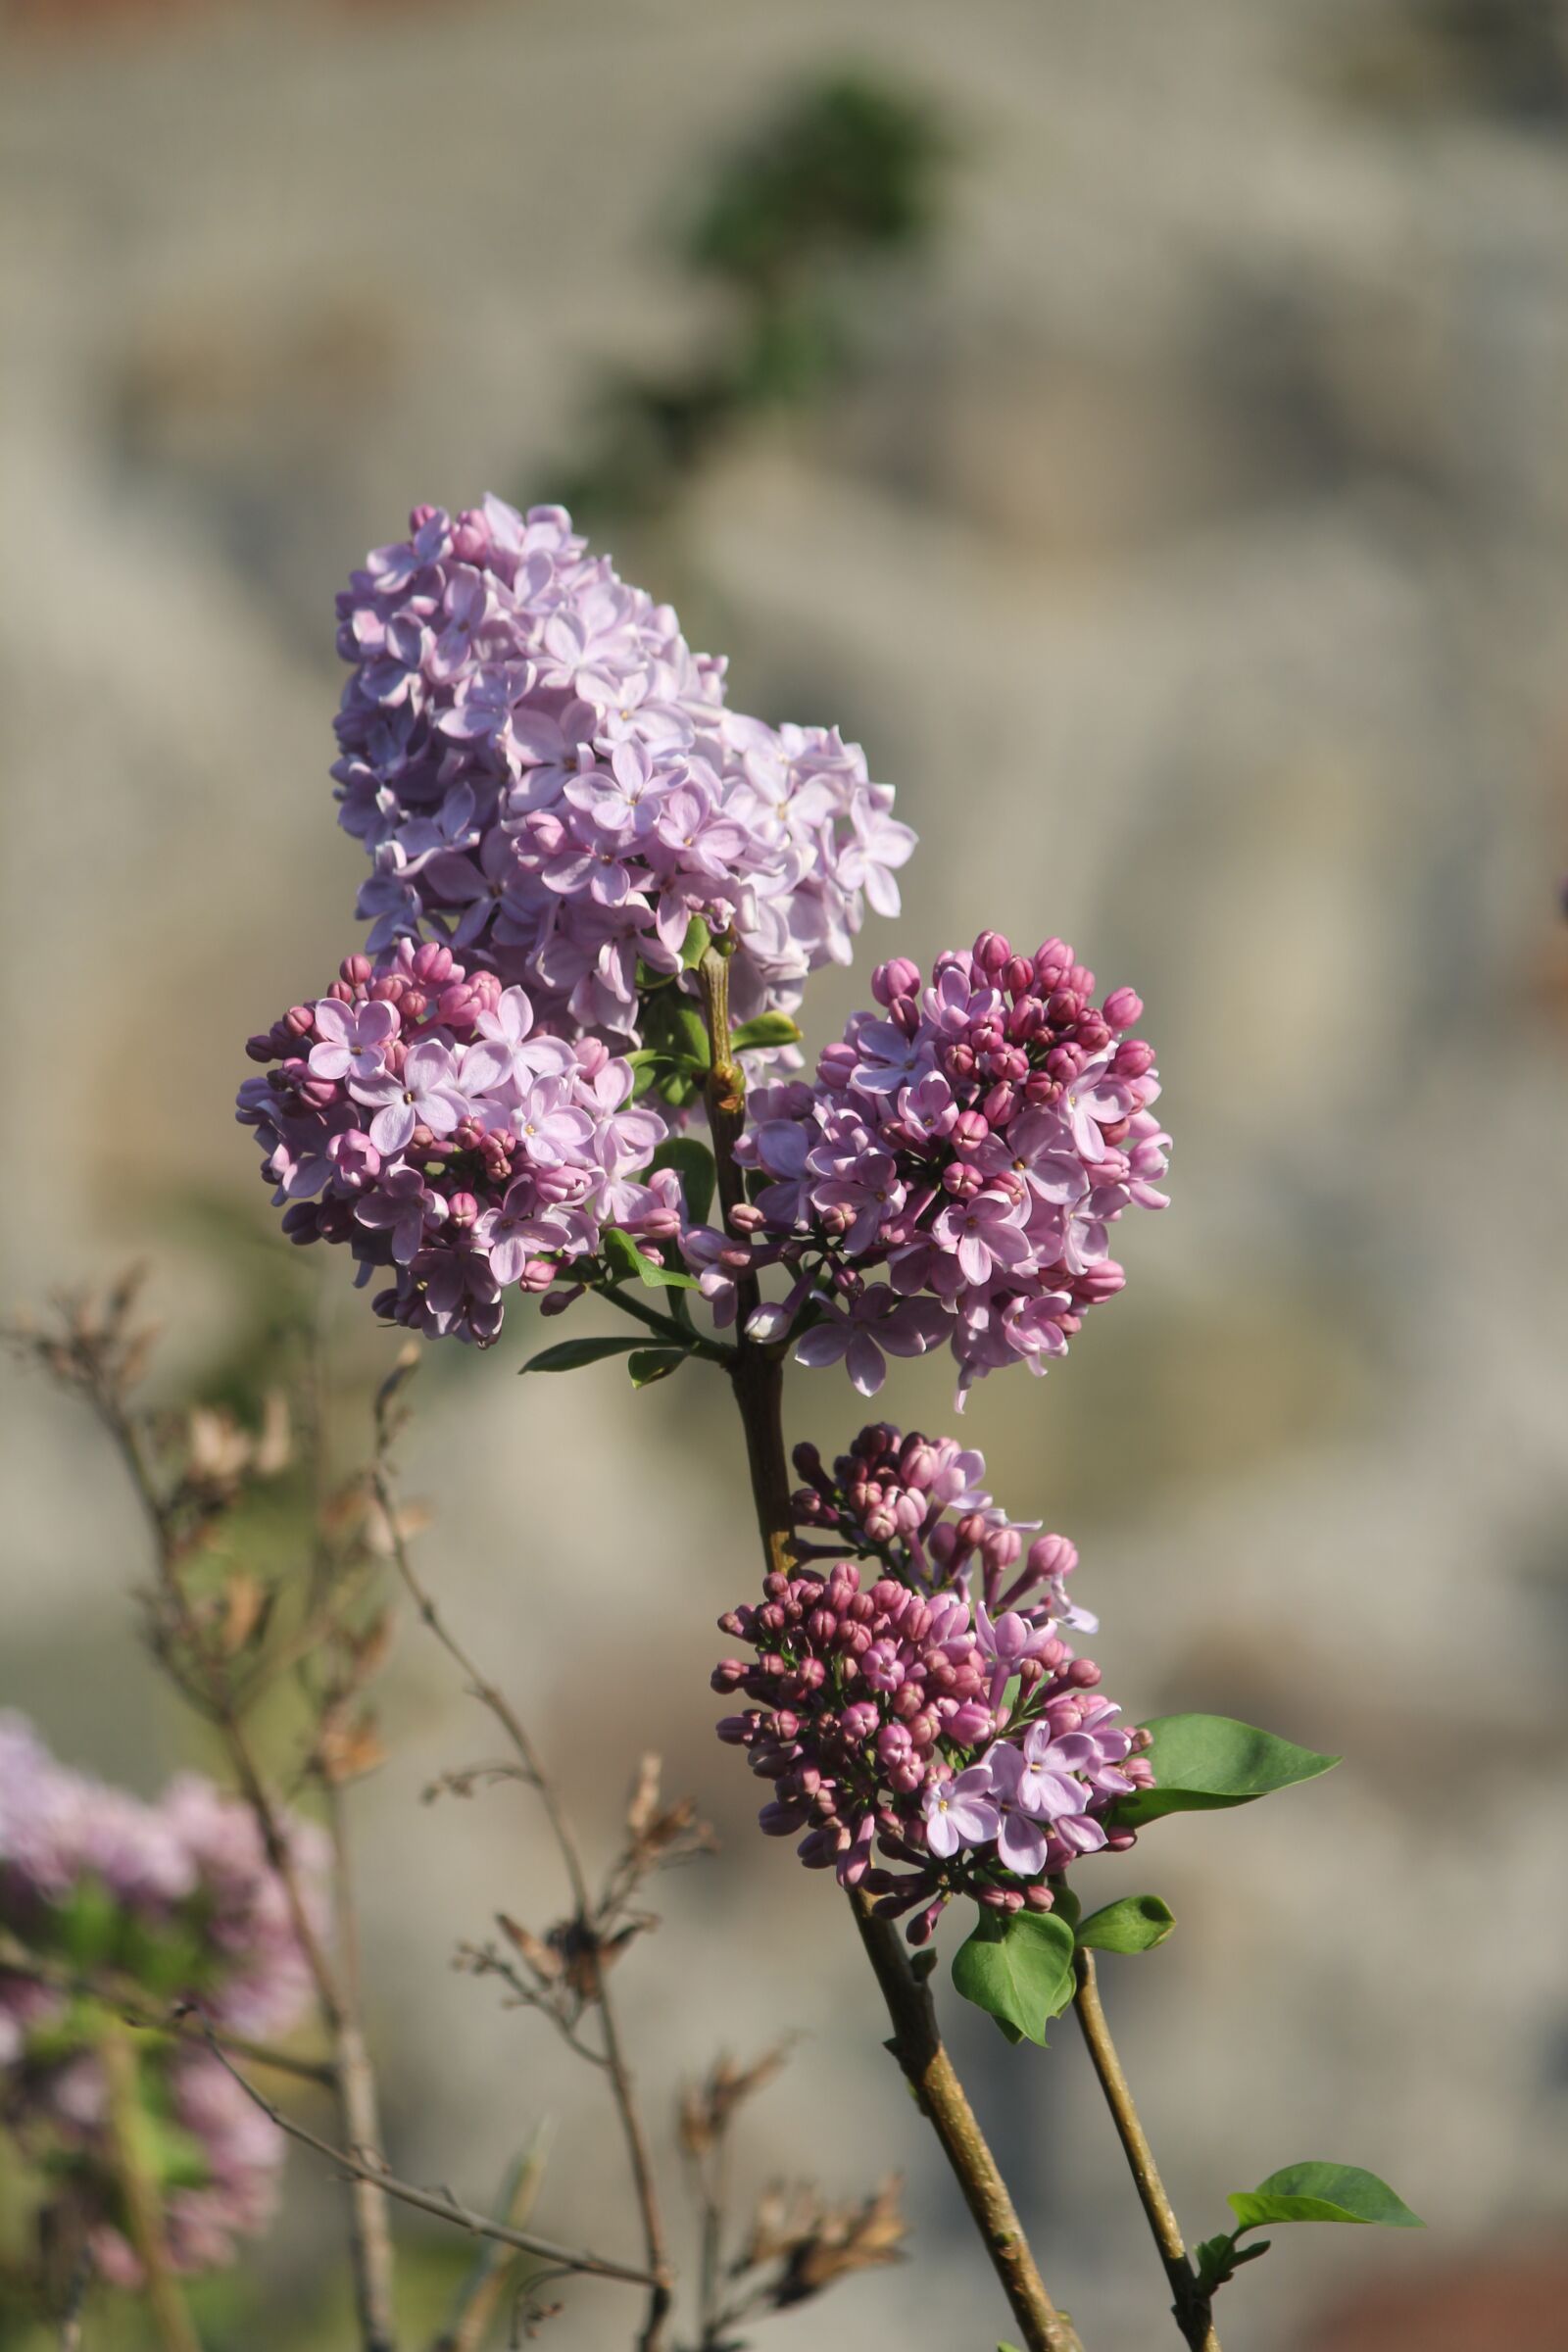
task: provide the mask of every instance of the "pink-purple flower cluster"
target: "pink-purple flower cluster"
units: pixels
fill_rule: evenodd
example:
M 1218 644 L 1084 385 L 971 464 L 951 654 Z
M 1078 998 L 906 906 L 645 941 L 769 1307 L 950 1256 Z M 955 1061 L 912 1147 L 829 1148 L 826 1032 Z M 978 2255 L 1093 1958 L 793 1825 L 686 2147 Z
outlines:
M 97 2035 L 116 2011 L 77 1998 L 57 1981 L 62 1970 L 142 1988 L 149 2009 L 187 2001 L 216 2026 L 248 2034 L 283 2034 L 302 2018 L 312 1987 L 282 1885 L 268 1861 L 254 1814 L 197 1776 L 179 1776 L 154 1805 L 59 1764 L 24 1718 L 0 1715 L 0 1926 L 11 1951 L 0 1959 L 0 2119 L 76 2206 L 101 2275 L 128 2286 L 140 2278 L 136 2256 L 119 2228 L 109 2085 Z M 236 2238 L 260 2233 L 271 2217 L 282 2160 L 282 2136 L 205 2047 L 142 2035 L 136 2043 L 142 2096 L 157 2124 L 147 2143 L 163 2165 L 163 2221 L 172 2262 L 192 2273 L 232 2260 Z M 317 1932 L 325 1933 L 325 1839 L 308 1824 L 289 1828 L 294 1868 Z
M 793 1497 L 794 1524 L 815 1543 L 826 1542 L 859 1557 L 877 1559 L 893 1575 L 928 1594 L 966 1576 L 990 1611 L 1017 1609 L 1029 1599 L 1048 1604 L 1054 1620 L 1076 1631 L 1096 1632 L 1099 1621 L 1069 1599 L 1066 1581 L 1079 1562 L 1076 1547 L 1061 1535 L 1040 1536 L 1040 1521 L 1013 1522 L 984 1488 L 985 1457 L 952 1439 L 903 1433 L 889 1424 L 869 1424 L 829 1469 L 813 1445 L 795 1447 L 794 1466 L 807 1483 Z
M 683 1217 L 678 1176 L 648 1165 L 667 1131 L 658 1112 L 633 1101 L 634 1069 L 593 1036 L 569 1041 L 543 1032 L 528 993 L 489 970 L 466 967 L 444 945 L 401 939 L 376 957 L 350 956 L 325 997 L 298 1005 L 247 1045 L 253 1060 L 275 1065 L 241 1085 L 236 1115 L 257 1130 L 266 1175 L 292 1240 L 346 1243 L 367 1281 L 382 1270 L 392 1279 L 373 1298 L 377 1314 L 424 1333 L 489 1345 L 498 1336 L 508 1288 L 539 1294 L 591 1259 L 607 1228 L 616 1227 L 654 1248 L 676 1235 Z
M 759 1819 L 765 1834 L 797 1837 L 801 1861 L 871 1891 L 883 1916 L 916 1913 L 906 1933 L 924 1942 L 949 1899 L 963 1893 L 996 1910 L 1050 1909 L 1055 1897 L 1048 1881 L 1085 1853 L 1130 1846 L 1134 1834 L 1106 1822 L 1117 1798 L 1151 1783 L 1146 1735 L 1119 1727 L 1117 1707 L 1099 1694 L 1100 1669 L 1061 1639 L 1061 1582 L 1077 1558 L 1061 1537 L 1042 1536 L 1023 1552 L 1022 1536 L 971 1483 L 984 1465 L 953 1443 L 867 1429 L 829 1479 L 810 1450 L 796 1458 L 813 1482 L 796 1508 L 810 1526 L 840 1523 L 887 1563 L 875 1577 L 856 1559 L 767 1576 L 761 1603 L 725 1613 L 719 1627 L 757 1653 L 720 1662 L 712 1688 L 753 1702 L 717 1726 L 773 1790 Z
M 566 1029 L 637 1034 L 641 976 L 676 973 L 692 918 L 739 938 L 731 984 L 738 1018 L 797 1005 L 803 977 L 828 959 L 848 963 L 865 901 L 885 915 L 899 911 L 896 876 L 915 837 L 891 815 L 892 789 L 870 782 L 861 751 L 824 728 L 775 727 L 725 709 L 723 662 L 689 652 L 672 611 L 619 580 L 606 558 L 591 555 L 560 507 L 517 512 L 490 497 L 455 518 L 437 508 L 415 509 L 408 540 L 374 551 L 339 600 L 338 651 L 353 667 L 338 718 L 340 818 L 374 862 L 358 904 L 373 950 L 422 931 L 447 940 L 468 961 L 525 986 L 540 1017 Z
M 982 933 L 972 951 L 940 955 L 928 983 L 906 957 L 879 966 L 871 984 L 881 1011 L 858 1013 L 820 1057 L 814 1085 L 796 1080 L 755 1090 L 737 1155 L 750 1170 L 755 1263 L 785 1262 L 797 1275 L 789 1300 L 760 1309 L 759 1334 L 794 1327 L 803 1309 L 814 1317 L 796 1353 L 808 1366 L 845 1360 L 853 1383 L 867 1396 L 882 1384 L 885 1351 L 912 1355 L 947 1340 L 960 1367 L 959 1400 L 974 1379 L 1020 1359 L 1038 1373 L 1064 1351 L 1086 1309 L 1115 1295 L 1125 1278 L 1109 1251 L 1109 1230 L 1129 1206 L 1158 1208 L 1169 1142 L 1152 1108 L 1160 1093 L 1152 1047 L 1129 1033 L 1144 1009 L 1134 991 L 1120 987 L 1097 1004 L 1094 976 L 1057 938 L 1023 956 L 997 933 Z

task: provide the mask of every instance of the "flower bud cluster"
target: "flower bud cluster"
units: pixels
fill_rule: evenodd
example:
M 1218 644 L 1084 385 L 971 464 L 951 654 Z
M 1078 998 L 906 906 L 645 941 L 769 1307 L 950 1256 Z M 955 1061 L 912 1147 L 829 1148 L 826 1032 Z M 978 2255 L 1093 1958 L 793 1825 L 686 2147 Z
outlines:
M 121 2284 L 136 2284 L 140 2267 L 119 2225 L 109 2081 L 100 2053 L 100 2030 L 119 2030 L 113 2007 L 83 1999 L 54 1982 L 61 1969 L 143 1987 L 149 2009 L 188 2000 L 216 2026 L 248 2034 L 287 2033 L 305 2013 L 312 1985 L 283 1886 L 269 1862 L 253 1813 L 197 1776 L 179 1776 L 154 1805 L 60 1765 L 19 1715 L 0 1715 L 0 1922 L 13 1957 L 0 1961 L 0 2107 L 25 2154 L 46 2167 L 77 2207 L 99 2274 Z M 137 2041 L 142 2095 L 179 2153 L 163 2183 L 163 2228 L 173 2267 L 195 2273 L 232 2260 L 235 2238 L 261 2232 L 271 2217 L 282 2159 L 282 2137 L 208 2049 L 187 2042 Z M 326 1840 L 310 1824 L 289 1824 L 292 1862 L 316 1933 L 326 1932 Z
M 409 540 L 374 551 L 338 601 L 338 652 L 353 667 L 338 716 L 340 820 L 373 861 L 358 905 L 373 949 L 429 930 L 480 966 L 525 986 L 541 1017 L 567 1031 L 637 1032 L 640 973 L 673 974 L 693 916 L 739 937 L 730 982 L 737 1018 L 798 1005 L 803 976 L 829 959 L 848 963 L 866 899 L 883 914 L 900 907 L 894 872 L 908 858 L 915 836 L 891 816 L 892 789 L 870 783 L 862 753 L 830 730 L 771 726 L 724 708 L 724 663 L 689 651 L 672 611 L 621 581 L 554 506 L 519 513 L 493 497 L 455 517 L 433 507 L 414 510 Z
M 946 1902 L 962 1893 L 998 1910 L 1050 1909 L 1054 1898 L 1049 1880 L 1085 1853 L 1130 1846 L 1134 1835 L 1107 1819 L 1118 1797 L 1151 1783 L 1146 1735 L 1118 1727 L 1118 1708 L 1099 1693 L 1100 1668 L 1073 1653 L 1050 1609 L 1054 1537 L 1033 1548 L 1014 1591 L 980 1597 L 989 1567 L 979 1543 L 963 1553 L 969 1575 L 935 1584 L 850 1560 L 767 1576 L 760 1604 L 726 1612 L 719 1627 L 756 1654 L 722 1660 L 711 1678 L 714 1690 L 751 1702 L 718 1724 L 719 1739 L 746 1749 L 751 1769 L 772 1788 L 759 1820 L 766 1835 L 798 1838 L 797 1852 L 808 1868 L 833 1868 L 844 1886 L 866 1886 L 884 1917 L 915 1913 L 906 1932 L 914 1943 L 927 1939 Z M 860 1510 L 852 1495 L 868 1432 L 857 1446 L 850 1480 L 834 1489 L 833 1510 Z M 930 1444 L 917 1438 L 899 1445 L 899 1456 Z M 940 1521 L 961 1549 L 957 1521 Z
M 861 1557 L 876 1559 L 903 1582 L 930 1594 L 965 1578 L 991 1611 L 1048 1605 L 1054 1621 L 1076 1631 L 1097 1632 L 1099 1620 L 1069 1600 L 1065 1582 L 1079 1562 L 1076 1548 L 1064 1536 L 1039 1533 L 1040 1522 L 1013 1522 L 984 1489 L 985 1457 L 952 1439 L 903 1433 L 887 1423 L 866 1426 L 828 1469 L 814 1445 L 795 1447 L 795 1469 L 808 1483 L 791 1498 L 795 1525 L 803 1533 Z
M 885 1376 L 884 1352 L 916 1353 L 947 1340 L 960 1368 L 959 1396 L 988 1371 L 1021 1360 L 1038 1373 L 1064 1351 L 1086 1309 L 1115 1295 L 1125 1278 L 1109 1252 L 1108 1231 L 1130 1205 L 1157 1209 L 1169 1143 L 1152 1109 L 1160 1093 L 1152 1047 L 1129 1033 L 1144 1009 L 1132 990 L 1120 987 L 1097 1004 L 1094 976 L 1057 938 L 1023 956 L 997 933 L 982 933 L 971 951 L 939 956 L 930 982 L 904 957 L 878 967 L 871 983 L 882 1011 L 854 1014 L 841 1041 L 822 1052 L 814 1084 L 797 1080 L 756 1090 L 736 1155 L 751 1172 L 758 1263 L 782 1261 L 799 1270 L 793 1309 L 808 1301 L 814 1319 L 796 1351 L 806 1365 L 845 1360 L 855 1386 L 871 1395 Z M 760 1309 L 770 1331 L 778 1310 Z
M 373 1300 L 377 1314 L 424 1333 L 488 1345 L 499 1335 L 507 1288 L 541 1293 L 597 1250 L 606 1227 L 618 1227 L 654 1247 L 676 1236 L 683 1216 L 677 1175 L 648 1166 L 667 1130 L 656 1110 L 633 1102 L 634 1069 L 594 1037 L 571 1042 L 540 1032 L 528 993 L 456 960 L 448 947 L 403 939 L 377 956 L 350 956 L 324 998 L 295 1007 L 247 1046 L 253 1060 L 274 1065 L 241 1085 L 236 1116 L 255 1129 L 290 1239 L 347 1244 L 367 1281 L 383 1269 L 392 1279 Z

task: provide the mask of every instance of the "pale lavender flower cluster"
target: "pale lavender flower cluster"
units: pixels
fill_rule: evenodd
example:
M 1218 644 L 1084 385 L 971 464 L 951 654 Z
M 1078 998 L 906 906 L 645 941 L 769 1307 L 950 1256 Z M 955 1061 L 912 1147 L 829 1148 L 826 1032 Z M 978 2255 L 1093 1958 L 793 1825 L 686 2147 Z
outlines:
M 750 1170 L 753 1264 L 786 1263 L 796 1275 L 788 1299 L 759 1309 L 758 1336 L 776 1336 L 809 1315 L 796 1360 L 815 1366 L 844 1360 L 855 1386 L 868 1396 L 882 1384 L 886 1353 L 914 1354 L 947 1341 L 960 1368 L 959 1402 L 973 1380 L 1019 1360 L 1041 1373 L 1079 1328 L 1084 1311 L 1123 1287 L 1123 1270 L 1109 1254 L 1109 1230 L 1129 1206 L 1159 1208 L 1169 1142 L 1152 1108 L 1160 1094 L 1152 1047 L 1128 1033 L 1144 1009 L 1134 991 L 1120 987 L 1097 1004 L 1094 976 L 1057 938 L 1023 956 L 997 933 L 982 933 L 972 951 L 942 954 L 927 984 L 906 957 L 880 966 L 872 978 L 880 1012 L 858 1012 L 819 1059 L 815 1084 L 794 1081 L 754 1090 L 737 1156 Z M 689 1255 L 710 1269 L 700 1237 Z
M 607 1228 L 618 1228 L 654 1250 L 676 1235 L 683 1217 L 678 1176 L 648 1165 L 667 1130 L 656 1110 L 633 1102 L 634 1070 L 596 1038 L 545 1035 L 526 991 L 455 960 L 448 947 L 403 939 L 378 956 L 350 956 L 325 997 L 297 1006 L 247 1045 L 252 1059 L 276 1065 L 241 1085 L 236 1115 L 257 1130 L 266 1177 L 293 1241 L 346 1243 L 366 1282 L 381 1271 L 392 1278 L 372 1301 L 379 1316 L 424 1333 L 489 1346 L 500 1332 L 508 1288 L 537 1294 L 587 1269 Z
M 108 2082 L 95 2040 L 95 2012 L 46 1979 L 61 1967 L 141 1987 L 149 2009 L 187 2001 L 216 2026 L 250 2034 L 287 2033 L 305 2013 L 312 1984 L 282 1885 L 268 1860 L 253 1813 L 195 1775 L 176 1778 L 155 1805 L 59 1764 L 21 1716 L 0 1715 L 0 1923 L 14 1955 L 0 1961 L 0 2120 L 76 2205 L 101 2275 L 126 2286 L 139 2282 L 138 2260 L 118 2226 Z M 282 2159 L 282 2136 L 205 2047 L 142 2037 L 137 2044 L 143 2090 L 161 2126 L 148 2142 L 164 2163 L 163 2221 L 172 2262 L 192 2273 L 232 2260 L 236 2239 L 263 2231 L 272 2213 Z M 310 1824 L 290 1824 L 291 1858 L 316 1933 L 326 1932 L 326 1840 Z
M 979 1574 L 937 1584 L 887 1571 L 869 1583 L 856 1560 L 767 1576 L 761 1603 L 725 1613 L 719 1627 L 754 1649 L 754 1660 L 724 1659 L 712 1674 L 713 1689 L 754 1702 L 718 1724 L 719 1739 L 747 1749 L 751 1769 L 772 1787 L 759 1819 L 766 1835 L 797 1837 L 800 1860 L 872 1892 L 882 1916 L 916 1914 L 906 1933 L 914 1943 L 928 1939 L 947 1901 L 962 1893 L 995 1910 L 1050 1909 L 1055 1899 L 1048 1880 L 1089 1852 L 1126 1849 L 1135 1836 L 1108 1819 L 1118 1798 L 1152 1783 L 1145 1733 L 1120 1728 L 1117 1707 L 1099 1694 L 1100 1668 L 1071 1651 L 1053 1613 L 1071 1548 L 1055 1536 L 1033 1544 L 1011 1589 L 982 1596 L 994 1574 L 981 1546 L 972 1547 Z M 861 1483 L 858 1467 L 894 1452 L 895 1432 L 865 1431 L 857 1445 L 848 1490 Z M 962 1459 L 953 1442 L 913 1439 L 907 1447 Z M 898 1493 L 930 1494 L 908 1483 L 906 1458 Z
M 341 756 L 334 768 L 343 826 L 362 841 L 374 865 L 358 903 L 373 949 L 425 932 L 445 940 L 468 961 L 524 985 L 540 1018 L 563 1028 L 636 1036 L 642 977 L 676 974 L 692 918 L 739 938 L 731 984 L 738 1018 L 796 1007 L 804 975 L 830 959 L 848 963 L 866 899 L 882 914 L 899 911 L 896 876 L 915 839 L 891 813 L 892 789 L 870 782 L 861 751 L 823 728 L 774 727 L 725 709 L 723 662 L 689 652 L 672 611 L 619 580 L 606 558 L 591 555 L 560 507 L 517 512 L 490 497 L 456 517 L 428 506 L 413 511 L 410 539 L 375 551 L 339 600 L 338 651 L 353 667 L 337 722 Z

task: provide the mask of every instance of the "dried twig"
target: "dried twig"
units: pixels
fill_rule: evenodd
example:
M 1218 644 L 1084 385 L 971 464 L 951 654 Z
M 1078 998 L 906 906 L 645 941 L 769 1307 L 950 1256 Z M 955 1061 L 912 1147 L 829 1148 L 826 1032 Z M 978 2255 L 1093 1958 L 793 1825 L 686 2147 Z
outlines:
M 451 1633 L 413 1565 L 390 1474 L 389 1451 L 396 1428 L 394 1400 L 411 1365 L 405 1362 L 384 1386 L 377 1401 L 377 1451 L 372 1485 L 389 1536 L 390 1554 L 423 1623 L 466 1677 L 472 1695 L 487 1708 L 507 1736 L 544 1807 L 571 1890 L 577 1950 L 573 1956 L 583 1976 L 583 1997 L 597 2004 L 601 2018 L 608 2074 L 621 2127 L 641 2223 L 652 2290 L 638 2352 L 658 2352 L 671 2299 L 672 2273 L 659 2198 L 634 2083 L 606 1984 L 608 1960 L 603 1938 L 604 1909 L 592 1903 L 579 1846 L 557 1789 L 516 1712 Z
M 350 2179 L 371 2182 L 384 2195 L 446 2222 L 473 2235 L 541 2258 L 566 2272 L 601 2277 L 650 2288 L 656 2283 L 650 2272 L 580 2249 L 568 2248 L 491 2218 L 463 2204 L 449 2189 L 427 2189 L 406 2181 L 326 2141 L 272 2104 L 228 2058 L 215 2036 L 209 2043 L 217 2057 L 263 2114 L 287 2135 L 328 2161 Z
M 168 1491 L 159 1477 L 141 1419 L 130 1408 L 129 1394 L 145 1365 L 153 1334 L 132 1328 L 131 1317 L 142 1275 L 134 1269 L 109 1295 L 100 1313 L 81 1297 L 57 1300 L 62 1330 L 46 1338 L 22 1329 L 15 1334 L 59 1380 L 85 1396 L 122 1456 L 151 1536 L 158 1578 L 155 1642 L 178 1685 L 208 1715 L 223 1740 L 238 1785 L 258 1823 L 270 1865 L 277 1876 L 334 2051 L 334 2075 L 344 2131 L 351 2139 L 373 2143 L 365 2091 L 369 2073 L 362 2036 L 311 1918 L 281 1811 L 253 1753 L 222 1645 L 191 1600 L 182 1576 L 184 1560 L 202 1547 L 217 1521 L 233 1501 L 246 1471 L 280 1454 L 282 1441 L 275 1426 L 258 1442 L 240 1441 L 216 1414 L 200 1415 L 186 1425 L 187 1458 L 183 1476 Z M 396 2352 L 390 2237 L 384 2226 L 371 2227 L 369 2200 L 356 2197 L 351 2203 L 351 2233 L 362 2352 Z

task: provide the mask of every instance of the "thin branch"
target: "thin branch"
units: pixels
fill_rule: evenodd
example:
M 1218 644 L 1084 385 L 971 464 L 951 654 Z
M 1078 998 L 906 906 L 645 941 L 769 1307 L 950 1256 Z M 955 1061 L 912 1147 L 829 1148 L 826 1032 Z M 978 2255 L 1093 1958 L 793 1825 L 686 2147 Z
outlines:
M 201 2352 L 201 2346 L 169 2256 L 158 2190 L 145 2168 L 139 2143 L 140 2120 L 136 2057 L 127 2039 L 117 2031 L 103 2036 L 98 2049 L 108 2083 L 110 2132 L 116 2175 L 122 2191 L 127 2231 L 142 2272 L 142 2288 L 163 2352 Z
M 894 2027 L 890 2047 L 948 2157 L 1029 2352 L 1082 2352 L 1075 2329 L 1054 2306 L 1045 2286 L 1003 2179 L 942 2041 L 927 1985 L 916 1977 L 894 1927 L 872 1914 L 869 1901 L 858 1892 L 851 1900 L 856 1922 Z M 789 1571 L 795 1556 L 790 1484 L 782 1431 L 782 1365 L 776 1352 L 746 1339 L 746 1325 L 757 1285 L 742 1279 L 732 1384 L 743 1424 L 764 1560 L 769 1571 Z M 745 1195 L 733 1147 L 744 1124 L 744 1080 L 729 1046 L 727 962 L 720 949 L 709 949 L 698 967 L 712 1052 L 706 1102 L 716 1163 L 719 1200 L 726 1214 Z
M 98 2000 L 136 2032 L 156 2037 L 205 2045 L 213 2033 L 182 2014 L 157 2011 L 147 2006 L 139 1991 L 128 1981 L 88 1973 L 32 1951 L 0 1933 L 0 1976 L 17 1976 L 71 1995 Z M 335 2071 L 329 2061 L 310 2060 L 261 2041 L 220 2031 L 216 2034 L 225 2049 L 255 2065 L 331 2088 L 335 2083 Z
M 671 1346 L 727 1366 L 737 1351 L 728 1346 L 658 1312 L 626 1293 L 625 1286 L 606 1284 L 595 1293 L 598 1297 L 657 1334 Z
M 466 1677 L 471 1694 L 489 1710 L 506 1734 L 540 1796 L 567 1876 L 578 1924 L 592 1955 L 594 1989 L 603 2024 L 607 2069 L 625 2143 L 641 2223 L 652 2288 L 647 2318 L 639 2342 L 640 2352 L 657 2352 L 670 2304 L 672 2277 L 663 2223 L 631 2073 L 627 2066 L 593 1920 L 594 1910 L 577 1839 L 555 1785 L 514 1706 L 485 1676 L 450 1631 L 414 1567 L 402 1530 L 400 1512 L 385 1465 L 384 1443 L 373 1472 L 374 1491 L 388 1530 L 392 1557 L 422 1621 Z
M 360 2139 L 367 2117 L 361 2112 L 368 2063 L 363 2042 L 311 1918 L 285 1827 L 252 1752 L 222 1662 L 212 1654 L 179 1574 L 176 1533 L 135 1420 L 102 1362 L 89 1348 L 81 1365 L 84 1384 L 102 1422 L 119 1447 L 152 1535 L 162 1595 L 196 1668 L 207 1707 L 223 1740 L 238 1785 L 258 1823 L 269 1861 L 282 1886 L 292 1928 L 313 1982 L 321 2015 L 333 2043 L 340 2117 L 349 2138 Z M 369 2200 L 351 2199 L 350 2227 L 363 2352 L 395 2352 L 391 2246 L 384 2225 L 371 2227 Z
M 652 2288 L 657 2282 L 649 2272 L 584 2250 L 568 2248 L 491 2218 L 465 2205 L 449 2191 L 422 2188 L 373 2167 L 356 2155 L 336 2147 L 274 2106 L 230 2061 L 215 2038 L 210 2046 L 256 2107 L 286 2134 L 332 2164 L 350 2179 L 369 2181 L 388 2197 L 442 2220 L 477 2237 L 542 2258 L 565 2271 Z
M 90 2249 L 84 2247 L 74 2264 L 60 2324 L 59 2352 L 81 2352 L 83 2323 L 87 2294 L 91 2281 L 93 2265 Z
M 1091 2059 L 1132 2173 L 1139 2198 L 1173 2294 L 1173 2317 L 1191 2352 L 1221 2352 L 1211 2316 L 1209 2296 L 1203 2292 L 1187 2253 L 1178 2221 L 1162 2181 L 1108 2030 L 1100 1996 L 1094 1953 L 1080 1946 L 1073 1957 L 1076 1982 L 1075 2009 Z
M 328 1780 L 326 1789 L 333 1861 L 333 1900 L 339 1958 L 337 1977 L 338 2012 L 334 2035 L 340 2114 L 353 2146 L 375 2151 L 381 2139 L 376 2083 L 364 2033 L 358 1939 L 342 1788 Z M 360 2330 L 367 2352 L 391 2352 L 395 2342 L 394 2268 L 389 2212 L 385 2196 L 370 2181 L 357 2180 L 350 2189 L 353 2220 L 351 2238 L 356 2302 Z

